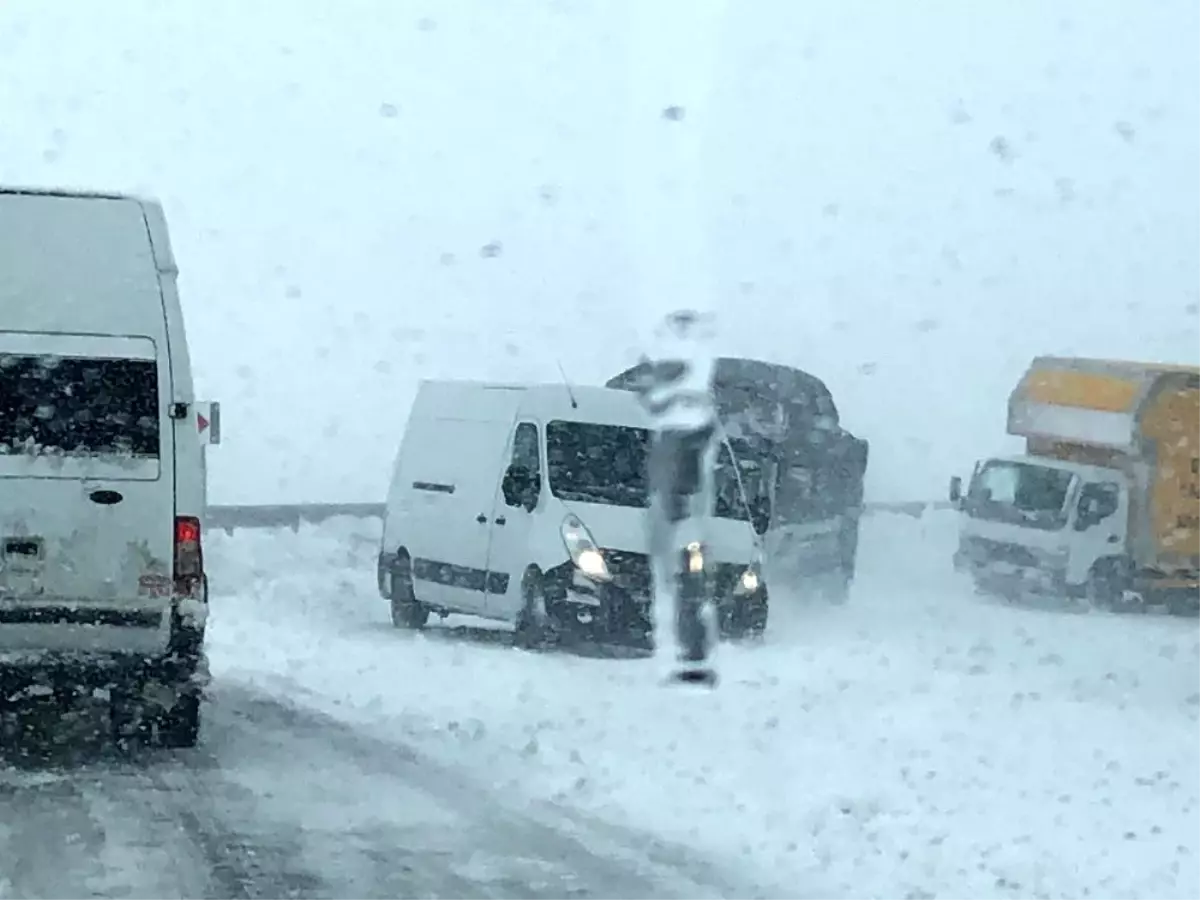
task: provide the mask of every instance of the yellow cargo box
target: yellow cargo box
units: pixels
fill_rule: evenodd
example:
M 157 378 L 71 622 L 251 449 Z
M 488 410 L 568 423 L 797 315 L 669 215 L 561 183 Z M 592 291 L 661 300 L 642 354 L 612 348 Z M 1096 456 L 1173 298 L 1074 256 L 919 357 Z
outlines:
M 1162 569 L 1195 568 L 1200 558 L 1200 371 L 1199 367 L 1123 361 L 1043 356 L 1035 358 L 1009 398 L 1008 433 L 1026 438 L 1029 454 L 1124 469 L 1141 489 L 1131 520 L 1140 563 Z

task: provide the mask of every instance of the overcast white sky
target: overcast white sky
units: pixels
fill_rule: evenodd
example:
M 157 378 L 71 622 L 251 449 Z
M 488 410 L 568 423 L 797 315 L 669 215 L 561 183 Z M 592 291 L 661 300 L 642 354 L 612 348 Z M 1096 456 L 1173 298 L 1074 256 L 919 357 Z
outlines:
M 224 403 L 226 443 L 211 454 L 213 502 L 380 499 L 417 377 L 557 378 L 556 358 L 576 381 L 598 381 L 625 365 L 636 350 L 634 266 L 646 244 L 634 244 L 624 151 L 631 91 L 627 0 L 282 3 L 4 0 L 0 7 L 0 181 L 143 189 L 164 199 L 183 272 L 181 282 L 201 390 Z M 973 3 L 755 0 L 732 5 L 718 49 L 703 202 L 723 350 L 802 366 L 827 379 L 851 428 L 873 441 L 869 492 L 879 498 L 941 497 L 948 475 L 966 470 L 975 455 L 1011 448 L 1003 436 L 1005 397 L 1030 357 L 1041 352 L 1197 361 L 1200 254 L 1200 12 L 1193 0 L 977 0 Z

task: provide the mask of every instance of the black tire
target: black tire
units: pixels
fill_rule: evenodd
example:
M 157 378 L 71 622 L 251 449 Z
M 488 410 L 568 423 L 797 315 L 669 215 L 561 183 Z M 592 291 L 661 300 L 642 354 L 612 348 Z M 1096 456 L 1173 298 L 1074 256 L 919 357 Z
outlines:
M 160 746 L 173 749 L 191 748 L 196 746 L 199 738 L 201 717 L 200 713 L 201 697 L 198 691 L 186 690 L 178 698 L 174 706 L 159 716 L 156 723 L 157 741 Z
M 1085 600 L 1088 605 L 1096 609 L 1111 611 L 1120 611 L 1128 607 L 1124 600 L 1124 591 L 1127 581 L 1119 564 L 1112 560 L 1100 560 L 1090 571 L 1085 586 Z
M 521 587 L 523 604 L 514 626 L 513 645 L 523 649 L 536 649 L 545 647 L 551 641 L 552 631 L 545 601 L 543 579 L 539 570 L 534 567 L 529 567 L 523 575 Z
M 769 616 L 769 596 L 766 586 L 762 585 L 754 595 L 737 597 L 734 606 L 726 622 L 725 637 L 731 640 L 760 640 L 764 636 Z
M 390 600 L 391 618 L 394 627 L 406 629 L 420 629 L 427 623 L 430 613 L 429 609 L 416 599 L 410 560 L 406 554 L 400 554 L 393 565 L 390 581 L 391 596 Z

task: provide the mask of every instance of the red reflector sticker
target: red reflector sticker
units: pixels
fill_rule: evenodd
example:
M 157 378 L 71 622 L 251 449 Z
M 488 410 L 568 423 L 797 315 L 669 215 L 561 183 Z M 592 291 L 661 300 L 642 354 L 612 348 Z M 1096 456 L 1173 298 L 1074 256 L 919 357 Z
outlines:
M 145 596 L 160 597 L 170 596 L 172 588 L 172 582 L 169 577 L 157 574 L 145 574 L 139 577 L 139 595 Z

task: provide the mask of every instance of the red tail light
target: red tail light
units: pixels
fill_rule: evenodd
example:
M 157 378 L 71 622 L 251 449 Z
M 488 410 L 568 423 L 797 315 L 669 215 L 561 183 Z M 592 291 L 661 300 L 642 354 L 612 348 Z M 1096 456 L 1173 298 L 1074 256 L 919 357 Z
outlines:
M 174 552 L 175 593 L 185 596 L 194 596 L 198 594 L 203 575 L 203 565 L 201 541 L 201 527 L 199 519 L 195 517 L 177 517 L 175 521 Z

